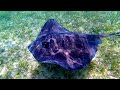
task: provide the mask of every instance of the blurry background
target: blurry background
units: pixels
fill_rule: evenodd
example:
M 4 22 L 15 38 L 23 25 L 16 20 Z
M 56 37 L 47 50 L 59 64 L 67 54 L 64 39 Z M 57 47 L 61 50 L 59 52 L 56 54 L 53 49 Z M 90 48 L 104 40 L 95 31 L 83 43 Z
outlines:
M 71 31 L 75 31 L 92 34 L 106 34 L 120 32 L 120 12 L 114 11 L 0 11 L 0 78 L 3 79 L 39 79 L 91 79 L 115 79 L 119 78 L 120 80 L 120 36 L 103 38 L 103 42 L 99 47 L 95 57 L 87 67 L 77 71 L 71 72 L 64 69 L 63 68 L 56 65 L 46 64 L 42 64 L 36 61 L 32 55 L 27 48 L 30 43 L 36 38 L 40 31 L 42 27 L 47 20 L 52 18 L 56 20 L 67 29 Z

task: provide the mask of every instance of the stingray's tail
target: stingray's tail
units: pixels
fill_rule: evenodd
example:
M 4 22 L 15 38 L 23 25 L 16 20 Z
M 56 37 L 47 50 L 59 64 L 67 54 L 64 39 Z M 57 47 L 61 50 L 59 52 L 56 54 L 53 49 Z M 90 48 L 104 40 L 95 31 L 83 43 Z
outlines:
M 103 37 L 114 36 L 120 36 L 120 32 L 116 33 L 108 34 L 100 34 L 101 39 Z

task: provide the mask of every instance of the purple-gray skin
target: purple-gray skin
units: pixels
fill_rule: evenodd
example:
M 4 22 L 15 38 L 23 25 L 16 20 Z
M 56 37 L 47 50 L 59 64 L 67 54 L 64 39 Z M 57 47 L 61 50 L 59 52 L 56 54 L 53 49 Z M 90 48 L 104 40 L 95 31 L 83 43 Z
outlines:
M 57 21 L 53 19 L 49 19 L 42 28 L 41 31 L 37 37 L 35 41 L 32 42 L 28 47 L 29 50 L 32 54 L 36 60 L 42 63 L 49 63 L 56 64 L 68 70 L 72 71 L 80 69 L 87 66 L 93 58 L 95 55 L 98 49 L 98 44 L 101 44 L 102 42 L 101 38 L 104 37 L 116 35 L 119 36 L 120 33 L 110 34 L 105 34 L 93 35 L 76 32 L 72 32 L 66 29 L 60 25 Z

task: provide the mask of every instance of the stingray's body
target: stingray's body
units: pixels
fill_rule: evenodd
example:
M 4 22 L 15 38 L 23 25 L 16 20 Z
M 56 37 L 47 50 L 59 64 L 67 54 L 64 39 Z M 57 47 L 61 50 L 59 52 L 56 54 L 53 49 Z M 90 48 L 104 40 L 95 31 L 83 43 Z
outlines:
M 51 19 L 47 21 L 41 30 L 40 34 L 38 36 L 35 41 L 32 42 L 28 47 L 31 53 L 32 53 L 36 60 L 42 63 L 50 63 L 59 65 L 68 70 L 76 70 L 81 69 L 90 63 L 90 62 L 95 55 L 97 51 L 98 47 L 98 44 L 101 44 L 102 42 L 100 38 L 103 37 L 115 35 L 118 35 L 116 34 L 108 34 L 94 35 L 79 33 L 71 32 L 66 29 L 59 24 L 58 22 L 53 19 Z

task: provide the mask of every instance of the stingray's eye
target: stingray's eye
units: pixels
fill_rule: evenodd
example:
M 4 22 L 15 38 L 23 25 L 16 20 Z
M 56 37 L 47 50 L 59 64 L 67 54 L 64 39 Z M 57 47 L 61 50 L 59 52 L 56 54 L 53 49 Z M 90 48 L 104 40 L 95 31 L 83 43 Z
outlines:
M 42 42 L 42 46 L 45 48 L 49 48 L 49 42 Z

